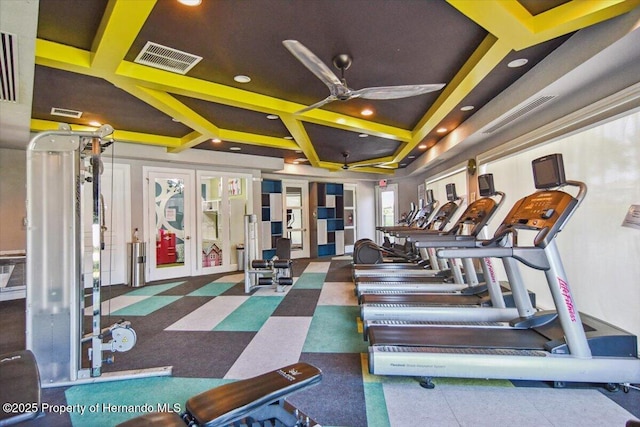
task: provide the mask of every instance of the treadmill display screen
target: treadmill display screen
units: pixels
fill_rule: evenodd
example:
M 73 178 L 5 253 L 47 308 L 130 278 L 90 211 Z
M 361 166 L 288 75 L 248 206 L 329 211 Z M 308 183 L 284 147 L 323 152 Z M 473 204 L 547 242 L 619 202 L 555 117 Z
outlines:
M 427 189 L 426 192 L 426 201 L 428 205 L 432 204 L 434 201 L 433 189 Z
M 486 197 L 490 196 L 495 193 L 493 178 L 493 174 L 486 174 L 478 176 L 479 193 L 482 197 Z
M 557 153 L 532 160 L 532 166 L 535 185 L 536 189 L 547 189 L 560 186 L 566 183 L 562 155 L 563 154 Z
M 446 184 L 446 188 L 447 200 L 450 201 L 454 201 L 457 199 L 457 195 L 455 185 L 454 183 L 449 183 L 451 184 Z

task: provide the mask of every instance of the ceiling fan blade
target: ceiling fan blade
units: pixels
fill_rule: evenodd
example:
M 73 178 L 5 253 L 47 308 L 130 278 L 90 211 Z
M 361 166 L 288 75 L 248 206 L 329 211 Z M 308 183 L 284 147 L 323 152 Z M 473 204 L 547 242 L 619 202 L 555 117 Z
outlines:
M 443 88 L 446 84 L 424 84 L 422 85 L 405 85 L 397 86 L 375 87 L 365 88 L 357 90 L 351 92 L 351 98 L 355 98 L 358 97 L 366 99 L 396 99 L 410 97 L 419 95 L 439 90 Z
M 320 107 L 324 105 L 334 101 L 338 99 L 335 95 L 331 95 L 326 98 L 325 99 L 314 104 L 304 108 L 296 112 L 295 114 L 300 114 Z
M 334 86 L 343 86 L 341 81 L 331 70 L 328 66 L 324 63 L 312 52 L 302 44 L 295 40 L 284 40 L 282 43 L 300 62 L 329 87 L 333 91 Z

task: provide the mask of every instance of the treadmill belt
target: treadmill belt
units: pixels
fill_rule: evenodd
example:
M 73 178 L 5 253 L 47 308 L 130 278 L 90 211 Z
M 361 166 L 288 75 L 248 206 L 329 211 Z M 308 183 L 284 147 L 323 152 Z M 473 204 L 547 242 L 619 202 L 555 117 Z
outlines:
M 481 297 L 476 295 L 446 294 L 365 294 L 361 295 L 361 304 L 406 304 L 419 306 L 438 305 L 479 305 L 485 300 Z
M 464 327 L 398 326 L 371 325 L 368 329 L 370 345 L 375 346 L 387 345 L 392 346 L 423 346 L 469 348 L 494 348 L 528 350 L 544 350 L 544 346 L 548 339 L 531 329 L 520 330 L 505 328 Z
M 446 276 L 438 275 L 426 275 L 422 276 L 410 275 L 402 275 L 401 273 L 394 276 L 393 275 L 385 276 L 373 276 L 361 275 L 356 278 L 356 283 L 364 283 L 379 282 L 388 283 L 391 285 L 395 283 L 399 284 L 408 283 L 424 283 L 435 284 L 450 285 L 450 283 L 446 282 L 447 278 Z

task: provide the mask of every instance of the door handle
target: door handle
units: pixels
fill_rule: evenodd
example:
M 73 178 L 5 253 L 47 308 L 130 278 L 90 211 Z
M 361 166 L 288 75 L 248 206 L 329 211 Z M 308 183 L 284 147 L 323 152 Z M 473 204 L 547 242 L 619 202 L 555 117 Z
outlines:
M 190 240 L 190 236 L 186 236 L 185 239 L 186 240 Z

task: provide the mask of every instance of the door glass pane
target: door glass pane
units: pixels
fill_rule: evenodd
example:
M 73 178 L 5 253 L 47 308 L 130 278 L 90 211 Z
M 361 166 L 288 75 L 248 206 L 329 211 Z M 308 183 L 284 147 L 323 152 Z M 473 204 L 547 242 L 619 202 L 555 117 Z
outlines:
M 382 226 L 393 226 L 395 221 L 394 218 L 395 218 L 394 193 L 393 191 L 381 191 L 381 204 Z
M 183 179 L 177 178 L 155 178 L 155 194 L 156 224 L 155 228 L 156 232 L 156 267 L 173 267 L 179 265 L 184 265 L 184 241 L 185 237 L 184 222 L 184 189 L 185 187 Z
M 229 236 L 229 254 L 230 264 L 238 264 L 238 246 L 243 247 L 244 243 L 244 217 L 247 211 L 248 197 L 248 192 L 247 185 L 249 181 L 245 178 L 235 177 L 229 177 L 227 180 L 227 191 L 229 207 L 229 220 L 228 224 Z
M 302 189 L 298 187 L 287 186 L 285 190 L 286 192 L 286 197 L 285 201 L 286 205 L 287 219 L 286 217 L 288 235 L 291 240 L 291 248 L 295 250 L 303 250 L 303 224 Z
M 214 176 L 203 176 L 200 182 L 201 188 L 202 218 L 200 238 L 200 245 L 201 251 L 200 262 L 202 268 L 215 267 L 226 265 L 237 264 L 238 260 L 238 246 L 242 247 L 244 240 L 244 217 L 248 200 L 247 179 L 238 177 Z
M 201 183 L 201 198 L 202 220 L 200 238 L 200 262 L 202 268 L 218 266 L 222 265 L 223 258 L 222 231 L 222 218 L 221 211 L 222 197 L 221 193 L 222 177 L 203 177 Z

